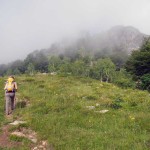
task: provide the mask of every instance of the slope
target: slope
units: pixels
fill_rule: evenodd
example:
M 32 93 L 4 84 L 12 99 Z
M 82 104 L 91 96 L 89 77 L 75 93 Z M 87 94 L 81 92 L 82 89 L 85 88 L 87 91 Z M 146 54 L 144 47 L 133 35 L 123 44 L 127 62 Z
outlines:
M 34 77 L 29 77 L 23 76 L 17 78 L 19 85 L 19 91 L 18 98 L 20 102 L 14 114 L 14 118 L 19 117 L 24 119 L 27 123 L 26 128 L 29 127 L 38 133 L 38 138 L 42 140 L 46 140 L 53 149 L 72 150 L 76 149 L 80 150 L 87 149 L 105 150 L 110 149 L 150 149 L 150 136 L 149 138 L 150 129 L 149 125 L 150 123 L 150 108 L 149 110 L 150 102 L 149 92 L 130 89 L 122 89 L 114 85 L 106 83 L 100 83 L 99 81 L 86 78 L 73 77 L 69 76 L 68 77 L 44 75 L 37 75 Z M 20 104 L 24 101 L 28 102 L 28 107 L 24 107 Z

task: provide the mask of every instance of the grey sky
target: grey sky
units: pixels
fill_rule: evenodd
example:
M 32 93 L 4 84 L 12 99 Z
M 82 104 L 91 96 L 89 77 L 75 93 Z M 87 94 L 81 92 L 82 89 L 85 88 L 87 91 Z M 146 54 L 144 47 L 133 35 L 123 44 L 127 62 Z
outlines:
M 0 0 L 0 64 L 9 62 L 13 61 L 17 59 L 21 59 L 25 58 L 27 54 L 37 49 L 41 49 L 50 47 L 51 43 L 58 41 L 67 36 L 73 36 L 77 35 L 80 31 L 85 30 L 92 32 L 101 32 L 102 30 L 106 30 L 116 25 L 129 25 L 133 26 L 137 28 L 142 32 L 150 35 L 150 0 Z

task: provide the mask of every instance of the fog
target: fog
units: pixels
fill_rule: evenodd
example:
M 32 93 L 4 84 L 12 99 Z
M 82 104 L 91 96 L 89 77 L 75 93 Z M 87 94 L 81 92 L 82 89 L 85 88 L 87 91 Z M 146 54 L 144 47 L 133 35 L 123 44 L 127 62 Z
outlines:
M 49 48 L 52 43 L 59 41 L 67 37 L 75 37 L 83 31 L 88 31 L 91 33 L 98 33 L 107 30 L 113 26 L 118 25 L 133 26 L 138 29 L 143 33 L 150 35 L 150 1 L 148 0 L 109 0 L 0 0 L 0 60 L 0 64 L 9 62 L 13 61 L 17 59 L 24 59 L 27 55 L 29 53 L 37 49 Z

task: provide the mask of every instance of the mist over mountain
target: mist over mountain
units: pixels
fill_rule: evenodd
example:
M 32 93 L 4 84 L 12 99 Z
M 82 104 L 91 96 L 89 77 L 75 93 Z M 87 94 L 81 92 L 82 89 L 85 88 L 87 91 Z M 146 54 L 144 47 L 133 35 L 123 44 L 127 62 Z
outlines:
M 109 54 L 109 55 L 117 52 L 122 52 L 122 51 L 130 55 L 131 51 L 139 49 L 143 42 L 143 40 L 149 36 L 142 33 L 137 29 L 131 26 L 115 26 L 110 29 L 110 30 L 92 35 L 90 33 L 86 32 L 76 39 L 72 40 L 70 38 L 63 40 L 60 42 L 52 44 L 50 48 L 42 50 L 41 51 L 46 55 L 51 55 L 49 56 L 55 55 L 59 55 L 70 56 L 75 54 L 76 52 L 81 50 L 85 52 L 84 53 L 91 55 L 97 55 L 98 52 L 100 54 L 98 55 Z
M 116 26 L 112 28 L 108 31 L 106 33 L 104 41 L 105 41 L 105 45 L 103 46 L 107 47 L 108 45 L 108 48 L 113 49 L 117 48 L 121 50 L 127 51 L 129 54 L 132 50 L 136 50 L 139 49 L 139 48 L 143 42 L 144 38 L 149 36 L 142 33 L 137 29 L 131 26 L 125 26 L 127 27 L 121 26 Z
M 28 54 L 26 58 L 23 60 L 19 60 L 13 61 L 13 62 L 6 65 L 0 65 L 1 76 L 7 72 L 7 74 L 12 74 L 11 71 L 15 74 L 19 72 L 24 73 L 27 69 L 29 64 L 31 63 L 34 65 L 35 69 L 40 71 L 43 72 L 48 71 L 48 66 L 50 62 L 49 62 L 52 56 L 57 56 L 62 60 L 66 58 L 73 62 L 81 58 L 90 58 L 91 61 L 95 60 L 95 61 L 99 59 L 100 58 L 105 58 L 109 57 L 113 62 L 116 66 L 118 68 L 122 68 L 133 50 L 138 50 L 145 40 L 145 39 L 149 37 L 149 36 L 142 33 L 137 29 L 133 27 L 129 26 L 117 26 L 113 27 L 109 30 L 104 32 L 93 34 L 93 35 L 88 32 L 82 32 L 79 37 L 73 38 L 71 37 L 63 39 L 62 41 L 55 43 L 53 43 L 50 47 L 50 48 L 38 50 L 33 51 L 33 52 Z

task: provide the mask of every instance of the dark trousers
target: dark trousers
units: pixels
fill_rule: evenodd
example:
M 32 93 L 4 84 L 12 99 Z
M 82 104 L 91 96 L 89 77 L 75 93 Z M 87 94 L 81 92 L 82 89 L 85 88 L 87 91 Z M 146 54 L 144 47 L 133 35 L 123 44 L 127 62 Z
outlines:
M 5 96 L 6 100 L 5 109 L 6 114 L 9 115 L 10 111 L 9 113 L 9 109 L 10 107 L 12 111 L 13 110 L 15 106 L 14 105 L 15 94 L 16 93 L 12 92 L 7 93 L 6 91 Z

